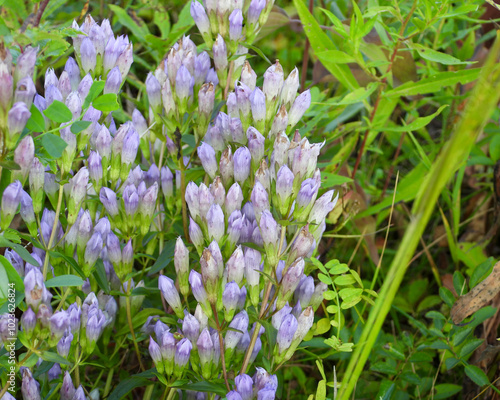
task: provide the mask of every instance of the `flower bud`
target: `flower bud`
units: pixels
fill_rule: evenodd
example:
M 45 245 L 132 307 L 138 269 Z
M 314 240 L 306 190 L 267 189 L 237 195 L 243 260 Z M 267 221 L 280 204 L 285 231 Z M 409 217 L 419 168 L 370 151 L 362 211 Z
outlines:
M 241 82 L 235 87 L 235 91 L 240 114 L 241 119 L 242 117 L 242 122 L 245 122 L 245 126 L 249 122 L 250 118 L 251 105 L 249 97 L 252 91 L 245 84 Z
M 202 4 L 195 0 L 191 4 L 190 8 L 190 12 L 193 19 L 204 39 L 207 38 L 211 38 L 210 27 L 210 23 L 204 7 Z M 210 45 L 212 43 L 208 42 L 206 43 Z
M 209 249 L 204 249 L 204 250 L 200 259 L 201 269 L 201 273 L 204 285 L 207 291 L 208 300 L 211 304 L 215 304 L 217 299 L 219 283 L 220 275 L 218 266 L 216 261 Z
M 276 192 L 279 208 L 281 213 L 283 217 L 286 217 L 291 203 L 293 200 L 292 196 L 293 190 L 294 175 L 287 165 L 283 165 L 279 170 L 277 174 L 276 185 Z
M 192 94 L 194 83 L 194 79 L 191 75 L 188 69 L 183 65 L 181 65 L 178 70 L 175 79 L 175 92 L 177 97 L 182 104 L 187 104 L 188 97 Z M 180 107 L 183 112 L 186 105 Z
M 176 344 L 175 359 L 175 365 L 176 367 L 174 372 L 176 376 L 181 376 L 184 369 L 187 365 L 189 361 L 190 354 L 192 349 L 192 345 L 189 339 L 185 338 L 180 341 Z
M 205 240 L 202 232 L 201 229 L 197 223 L 190 217 L 189 232 L 189 236 L 194 245 L 196 246 L 198 253 L 201 253 Z
M 222 36 L 219 33 L 215 42 L 213 46 L 214 64 L 218 74 L 220 80 L 222 80 L 220 74 L 221 72 L 226 70 L 228 66 L 227 52 L 226 45 Z
M 160 346 L 155 342 L 151 336 L 150 337 L 149 348 L 149 352 L 158 372 L 163 374 L 163 369 L 162 356 L 160 350 Z
M 29 368 L 24 368 L 22 372 L 22 381 L 21 392 L 24 400 L 41 400 L 40 386 L 38 382 L 34 379 L 32 374 Z
M 80 48 L 80 53 L 81 65 L 83 70 L 85 74 L 90 71 L 94 71 L 96 67 L 96 51 L 95 47 L 90 38 L 85 37 L 82 41 Z
M 196 343 L 200 334 L 200 325 L 198 320 L 193 316 L 186 311 L 182 325 L 182 330 L 184 337 L 188 338 L 191 343 Z
M 225 343 L 226 353 L 232 354 L 236 346 L 243 335 L 248 330 L 249 318 L 247 312 L 243 310 L 236 315 L 229 325 L 229 329 L 226 333 L 224 340 Z M 231 357 L 227 357 L 228 360 Z
M 276 308 L 281 309 L 291 297 L 300 282 L 304 269 L 305 262 L 301 257 L 291 265 L 285 272 L 281 282 L 280 292 L 278 296 Z
M 13 80 L 9 70 L 8 70 L 6 65 L 0 61 L 0 106 L 5 112 L 9 108 L 12 100 L 13 86 Z
M 284 317 L 277 334 L 277 339 L 278 351 L 280 355 L 282 353 L 289 348 L 291 344 L 298 327 L 298 322 L 294 315 L 289 314 Z
M 269 210 L 270 208 L 269 200 L 267 191 L 261 183 L 257 181 L 254 186 L 251 196 L 252 203 L 255 214 L 256 219 L 259 224 L 261 215 L 264 210 Z
M 22 315 L 21 320 L 21 325 L 28 338 L 30 337 L 34 330 L 36 325 L 36 315 L 32 309 L 29 305 L 27 309 Z
M 248 141 L 248 147 L 251 154 L 253 166 L 256 169 L 264 155 L 265 145 L 265 139 L 262 134 L 253 127 L 249 127 L 246 134 Z
M 297 68 L 295 67 L 290 73 L 284 82 L 281 96 L 282 100 L 282 104 L 288 108 L 292 105 L 295 99 L 299 86 L 299 73 Z
M 90 274 L 92 268 L 100 254 L 102 250 L 103 246 L 103 240 L 101 235 L 99 232 L 95 232 L 89 240 L 86 247 L 84 255 L 84 260 L 85 264 L 83 269 L 86 276 Z
M 263 9 L 265 8 L 266 4 L 266 0 L 251 0 L 247 15 L 247 23 L 248 25 L 252 25 L 256 24 L 259 20 L 259 18 Z
M 107 255 L 109 260 L 112 264 L 117 266 L 121 263 L 122 259 L 121 249 L 120 246 L 120 242 L 117 236 L 116 236 L 112 231 L 108 233 L 106 240 Z
M 220 205 L 221 207 L 224 206 L 225 201 L 226 197 L 225 189 L 221 181 L 220 177 L 217 176 L 213 182 L 210 186 L 209 189 L 211 193 L 214 198 L 214 202 Z
M 226 394 L 226 399 L 229 400 L 242 400 L 242 398 L 240 394 L 236 391 L 231 391 Z
M 22 185 L 20 181 L 16 180 L 5 188 L 2 197 L 1 207 L 0 214 L 0 228 L 5 231 L 9 226 L 14 217 L 17 212 L 17 209 L 21 201 L 22 191 Z
M 70 373 L 67 371 L 65 371 L 60 393 L 61 399 L 62 400 L 72 400 L 75 394 L 75 388 L 72 381 Z
M 235 312 L 237 308 L 240 297 L 240 290 L 239 285 L 234 281 L 230 281 L 232 282 L 227 283 L 223 291 L 222 300 L 225 312 L 225 320 L 228 322 L 232 321 Z
M 104 94 L 111 93 L 118 94 L 119 91 L 122 83 L 122 77 L 120 71 L 118 67 L 114 67 L 108 74 L 107 76 L 105 85 L 103 91 Z M 149 89 L 148 92 L 148 96 L 150 96 L 149 93 Z M 146 81 L 146 86 L 147 84 L 147 79 Z
M 101 188 L 99 198 L 101 202 L 104 206 L 109 215 L 113 218 L 119 214 L 117 199 L 116 197 L 116 193 L 110 189 L 106 187 L 102 187 L 104 188 Z
M 182 239 L 178 236 L 176 243 L 174 253 L 174 262 L 176 273 L 178 277 L 180 290 L 183 296 L 187 297 L 189 293 L 189 284 L 188 280 L 189 274 L 189 252 Z
M 252 157 L 250 152 L 247 147 L 239 147 L 235 152 L 233 157 L 234 167 L 234 179 L 242 186 L 248 178 L 250 174 Z
M 25 48 L 23 53 L 19 55 L 14 73 L 15 83 L 27 76 L 33 77 L 34 71 L 38 49 L 38 47 L 34 48 L 30 46 Z
M 332 190 L 327 192 L 318 199 L 316 201 L 310 212 L 309 217 L 307 221 L 316 226 L 310 227 L 310 231 L 314 232 L 319 224 L 324 221 L 329 212 L 333 210 L 338 199 L 338 193 L 336 197 L 332 202 L 332 199 L 334 191 Z
M 13 179 L 18 178 L 21 182 L 25 182 L 27 176 L 29 172 L 34 158 L 35 148 L 34 144 L 33 139 L 30 135 L 26 135 L 20 142 L 16 148 L 14 152 L 14 162 L 20 167 L 20 171 L 13 171 Z
M 29 109 L 32 105 L 33 99 L 36 93 L 36 89 L 31 76 L 27 76 L 17 82 L 14 98 L 14 102 L 24 102 Z
M 293 243 L 286 263 L 290 264 L 298 258 L 304 258 L 308 256 L 314 243 L 314 238 L 309 231 L 309 225 L 305 225 L 305 226 L 301 228 L 299 234 Z M 306 304 L 303 301 L 302 304 Z
M 202 275 L 192 269 L 189 276 L 189 281 L 193 295 L 198 303 L 202 306 L 203 310 L 207 316 L 211 316 L 212 314 L 211 310 L 208 303 L 208 298 L 202 279 Z
M 227 98 L 226 100 L 227 114 L 232 118 L 239 118 L 239 110 L 237 102 L 236 94 L 234 92 L 230 92 L 232 93 L 229 93 Z
M 197 152 L 203 167 L 207 174 L 213 179 L 215 178 L 217 171 L 217 163 L 216 159 L 215 150 L 208 144 L 204 142 L 198 147 Z
M 276 63 L 267 69 L 264 74 L 263 91 L 265 95 L 267 104 L 277 101 L 280 97 L 283 84 L 284 77 L 283 70 L 281 66 L 277 60 Z M 253 0 L 252 4 L 257 1 Z
M 68 57 L 65 66 L 65 70 L 68 76 L 71 86 L 72 90 L 77 90 L 80 82 L 80 71 L 78 65 L 75 60 L 71 57 Z
M 225 231 L 225 225 L 224 214 L 221 208 L 218 204 L 213 204 L 208 211 L 206 218 L 207 222 L 208 236 L 210 240 L 214 240 L 218 242 L 223 238 Z
M 75 222 L 79 212 L 81 204 L 85 198 L 87 193 L 87 187 L 89 179 L 89 173 L 87 168 L 83 167 L 76 173 L 74 177 L 69 180 L 69 189 L 67 198 L 68 218 L 68 222 L 70 225 Z
M 328 289 L 328 287 L 325 283 L 321 282 L 319 282 L 316 286 L 313 293 L 311 297 L 310 304 L 312 306 L 313 310 L 316 310 L 323 301 L 324 300 L 323 296 L 324 292 Z
M 199 211 L 200 215 L 203 220 L 206 220 L 208 212 L 210 208 L 214 203 L 214 197 L 207 186 L 203 183 L 201 183 L 199 187 L 198 193 L 199 195 L 198 202 L 199 200 Z
M 213 359 L 214 345 L 213 341 L 207 328 L 204 328 L 200 334 L 196 343 L 200 360 L 202 370 L 202 374 L 205 379 L 209 379 L 211 376 L 211 368 Z
M 146 88 L 149 102 L 149 106 L 157 113 L 161 110 L 162 102 L 161 92 L 161 88 L 160 84 L 155 76 L 150 72 L 147 77 L 146 82 Z
M 227 215 L 231 215 L 235 210 L 241 210 L 241 207 L 243 199 L 243 193 L 239 184 L 235 182 L 230 188 L 227 193 L 224 205 L 225 205 L 225 211 Z
M 297 124 L 311 104 L 311 98 L 310 91 L 306 90 L 299 95 L 295 100 L 288 113 L 288 125 L 292 128 Z
M 13 148 L 20 134 L 23 130 L 31 114 L 27 106 L 24 102 L 16 102 L 12 107 L 8 113 L 8 134 L 5 139 L 9 149 Z
M 266 113 L 266 97 L 262 91 L 257 87 L 256 87 L 250 95 L 249 98 L 251 106 L 252 116 L 255 126 L 260 130 L 264 129 L 265 125 Z M 248 131 L 247 134 L 248 137 Z
M 179 318 L 183 318 L 184 314 L 182 308 L 181 300 L 180 299 L 179 294 L 172 280 L 164 275 L 160 275 L 158 282 L 160 291 L 167 302 L 174 311 Z
M 243 18 L 242 11 L 239 9 L 234 9 L 230 15 L 229 18 L 229 37 L 231 41 L 236 42 L 241 38 L 242 34 Z

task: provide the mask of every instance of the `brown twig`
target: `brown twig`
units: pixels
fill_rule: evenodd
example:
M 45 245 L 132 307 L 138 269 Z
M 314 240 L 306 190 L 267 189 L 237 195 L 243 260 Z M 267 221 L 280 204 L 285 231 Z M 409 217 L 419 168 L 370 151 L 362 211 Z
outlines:
M 381 99 L 383 90 L 387 82 L 388 78 L 393 66 L 400 44 L 402 40 L 398 39 L 396 43 L 395 47 L 391 55 L 388 67 L 384 78 L 382 79 L 372 111 L 370 114 L 369 122 L 369 126 L 366 130 L 364 134 L 363 141 L 359 150 L 355 164 L 353 170 L 351 177 L 354 179 L 356 173 L 360 163 L 370 130 L 370 127 L 373 121 Z M 402 37 L 409 21 L 417 6 L 417 1 L 414 1 L 413 5 L 407 16 L 404 21 L 400 29 L 400 37 Z
M 40 4 L 33 26 L 36 27 L 38 27 L 40 23 L 42 16 L 50 0 L 43 0 Z
M 304 56 L 302 64 L 302 74 L 301 79 L 300 92 L 303 92 L 305 89 L 305 84 L 307 72 L 307 67 L 309 59 L 309 53 L 310 43 L 308 38 L 306 35 L 306 39 L 304 51 Z M 314 0 L 309 0 L 309 12 L 312 14 L 314 4 Z

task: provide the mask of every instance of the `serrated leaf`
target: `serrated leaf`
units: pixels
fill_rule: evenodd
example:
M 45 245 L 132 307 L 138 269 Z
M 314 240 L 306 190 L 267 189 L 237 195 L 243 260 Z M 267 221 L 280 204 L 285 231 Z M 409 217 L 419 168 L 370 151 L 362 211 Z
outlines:
M 51 133 L 47 133 L 42 136 L 41 140 L 43 147 L 52 158 L 57 159 L 61 157 L 63 152 L 67 145 L 67 143 L 57 135 Z
M 487 385 L 490 383 L 487 376 L 486 375 L 480 368 L 474 365 L 467 365 L 465 368 L 465 372 L 468 377 L 475 383 L 479 386 L 482 386 Z
M 445 399 L 450 397 L 458 393 L 463 389 L 462 386 L 457 385 L 453 384 L 439 384 L 435 386 L 435 388 L 436 394 L 432 397 L 436 400 Z
M 69 108 L 65 104 L 58 100 L 54 100 L 49 106 L 48 108 L 43 111 L 46 117 L 55 122 L 60 123 L 69 122 L 72 118 L 72 114 Z
M 465 343 L 460 352 L 459 358 L 464 358 L 468 356 L 481 345 L 484 341 L 483 339 L 473 339 L 466 343 Z

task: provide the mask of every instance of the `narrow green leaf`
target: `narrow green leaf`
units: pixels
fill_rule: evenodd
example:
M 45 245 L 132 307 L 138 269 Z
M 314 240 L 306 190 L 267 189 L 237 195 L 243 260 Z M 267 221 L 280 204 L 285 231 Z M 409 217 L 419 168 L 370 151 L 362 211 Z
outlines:
M 112 11 L 118 18 L 118 21 L 132 32 L 134 36 L 142 42 L 145 43 L 145 36 L 150 33 L 145 24 L 140 26 L 128 15 L 126 10 L 116 5 L 108 4 L 109 7 Z
M 386 126 L 377 130 L 381 131 L 402 132 L 408 132 L 418 130 L 426 126 L 449 105 L 443 105 L 434 113 L 430 115 L 425 117 L 421 117 L 416 119 L 409 124 L 402 126 Z
M 329 51 L 325 51 L 317 53 L 316 55 L 325 59 L 330 59 L 332 63 L 342 64 L 351 63 L 355 62 L 355 61 L 354 57 L 342 51 L 338 50 L 327 50 Z
M 384 93 L 384 97 L 394 97 L 411 96 L 419 94 L 435 93 L 441 89 L 442 87 L 455 85 L 459 83 L 463 85 L 478 79 L 481 69 L 479 68 L 465 70 L 442 72 L 425 79 L 415 82 L 410 81 L 394 89 Z
M 439 400 L 449 398 L 458 393 L 462 390 L 462 386 L 453 384 L 439 384 L 435 386 L 435 390 L 436 392 L 434 396 L 434 400 Z
M 80 286 L 84 283 L 83 279 L 75 275 L 62 275 L 53 278 L 45 282 L 45 286 L 49 288 L 52 287 L 61 287 Z
M 55 122 L 60 123 L 69 122 L 72 118 L 72 113 L 66 105 L 60 101 L 54 100 L 47 109 L 43 111 L 46 117 Z
M 174 253 L 175 245 L 175 240 L 171 240 L 166 243 L 164 248 L 162 252 L 158 258 L 149 271 L 149 276 L 156 273 L 164 268 L 172 261 Z
M 416 43 L 410 44 L 418 53 L 421 57 L 429 61 L 436 62 L 446 65 L 460 65 L 471 64 L 474 62 L 464 62 L 448 54 L 437 51 Z

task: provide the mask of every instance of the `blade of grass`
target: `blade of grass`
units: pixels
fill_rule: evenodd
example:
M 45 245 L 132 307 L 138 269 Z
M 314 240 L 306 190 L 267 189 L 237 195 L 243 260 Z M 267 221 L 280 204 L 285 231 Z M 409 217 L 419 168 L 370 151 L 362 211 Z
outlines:
M 450 139 L 443 148 L 441 153 L 433 164 L 431 169 L 417 195 L 413 206 L 411 219 L 402 241 L 389 270 L 376 302 L 369 315 L 367 322 L 342 380 L 343 384 L 339 394 L 339 400 L 348 400 L 353 392 L 359 377 L 368 358 L 401 283 L 424 230 L 432 214 L 441 192 L 453 174 L 466 160 L 473 145 L 500 99 L 500 65 L 496 61 L 500 54 L 500 32 L 497 37 L 468 102 L 464 113 Z

